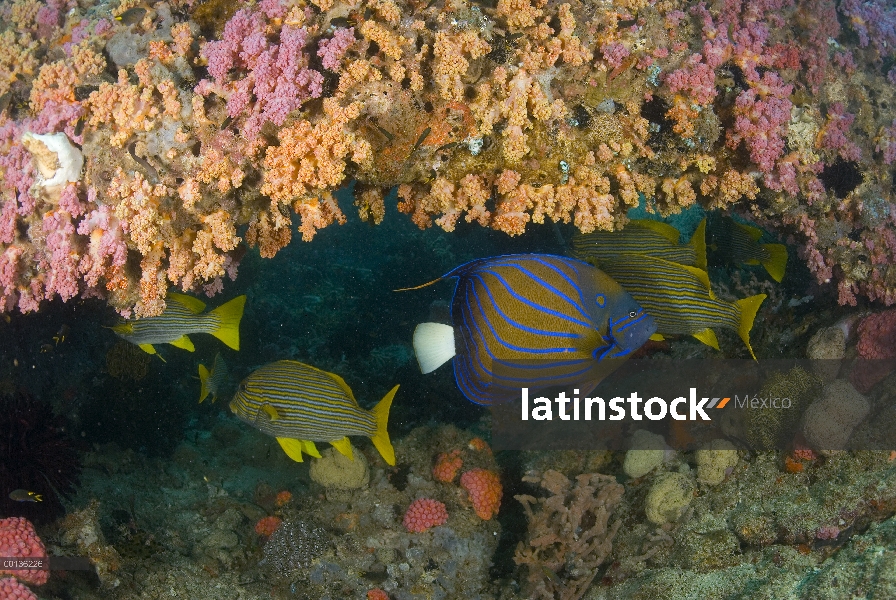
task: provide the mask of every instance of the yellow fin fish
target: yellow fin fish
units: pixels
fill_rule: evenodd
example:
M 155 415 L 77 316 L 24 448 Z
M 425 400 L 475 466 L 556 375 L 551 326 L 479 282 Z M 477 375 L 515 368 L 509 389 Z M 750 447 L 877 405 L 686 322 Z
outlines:
M 192 352 L 194 347 L 188 335 L 196 333 L 205 333 L 213 335 L 234 350 L 239 350 L 239 325 L 243 313 L 246 297 L 239 296 L 211 311 L 205 313 L 205 304 L 196 298 L 176 293 L 168 293 L 165 311 L 159 316 L 126 321 L 113 327 L 112 330 L 122 338 L 137 345 L 149 354 L 157 354 L 153 344 L 167 343 Z
M 713 234 L 714 248 L 725 262 L 737 264 L 762 265 L 772 279 L 779 283 L 784 279 L 788 258 L 787 248 L 783 244 L 771 243 L 764 244 L 759 242 L 763 234 L 762 230 L 756 227 L 740 223 L 729 217 L 723 217 L 714 221 L 711 230 Z
M 217 399 L 218 394 L 226 382 L 228 375 L 227 367 L 220 353 L 216 353 L 211 370 L 207 369 L 204 365 L 200 364 L 198 370 L 201 387 L 200 394 L 199 403 L 202 403 L 207 396 L 211 395 L 213 404 Z
M 358 405 L 349 386 L 339 376 L 296 361 L 282 360 L 260 367 L 242 381 L 230 405 L 230 409 L 237 417 L 261 431 L 276 438 L 284 452 L 294 461 L 301 462 L 303 453 L 320 458 L 314 442 L 328 442 L 351 460 L 352 454 L 348 436 L 356 435 L 369 437 L 387 464 L 395 465 L 395 455 L 387 430 L 389 411 L 398 386 L 393 387 L 372 410 L 365 410 Z
M 717 299 L 708 288 L 708 279 L 705 271 L 649 256 L 637 254 L 621 254 L 613 258 L 599 261 L 598 266 L 616 280 L 644 309 L 655 320 L 657 334 L 687 334 L 718 350 L 718 343 L 713 328 L 724 327 L 736 331 L 744 342 L 752 357 L 756 358 L 750 343 L 749 335 L 754 323 L 756 315 L 766 295 L 761 294 L 733 302 Z
M 575 234 L 572 239 L 572 255 L 581 260 L 600 260 L 612 257 L 620 253 L 631 254 L 643 254 L 706 270 L 707 266 L 705 237 L 706 219 L 702 219 L 687 245 L 679 245 L 680 232 L 674 227 L 661 221 L 649 220 L 632 220 L 622 230 L 610 232 L 599 231 L 587 234 Z

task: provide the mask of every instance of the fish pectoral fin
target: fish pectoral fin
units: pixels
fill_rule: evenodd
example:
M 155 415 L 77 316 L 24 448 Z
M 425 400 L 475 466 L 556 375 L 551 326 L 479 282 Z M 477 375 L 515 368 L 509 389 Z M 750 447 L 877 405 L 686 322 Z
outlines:
M 266 415 L 273 421 L 279 420 L 279 415 L 275 407 L 270 404 L 266 403 L 261 406 L 261 411 Z
M 110 328 L 116 333 L 122 335 L 129 335 L 133 333 L 133 323 L 122 322 Z
M 138 346 L 145 352 L 152 355 L 156 354 L 156 350 L 154 348 L 152 344 L 139 344 Z
M 413 336 L 413 346 L 422 374 L 430 373 L 446 362 L 452 359 L 456 354 L 454 330 L 452 326 L 440 323 L 426 322 L 416 326 Z
M 351 460 L 353 460 L 353 453 L 351 444 L 347 436 L 337 440 L 331 441 L 330 444 L 339 452 Z
M 169 342 L 173 346 L 192 352 L 195 350 L 194 346 L 192 342 L 187 335 L 184 335 L 179 338 L 173 341 Z
M 661 341 L 665 340 L 665 338 L 662 334 L 658 333 L 655 333 L 649 337 L 649 340 L 654 341 Z
M 315 458 L 321 458 L 321 455 L 316 446 L 314 442 L 310 440 L 300 440 L 302 447 L 303 451 L 307 454 Z
M 277 437 L 276 439 L 288 457 L 297 462 L 303 462 L 302 453 L 304 446 L 304 442 L 293 438 Z
M 691 335 L 696 338 L 696 339 L 705 344 L 715 349 L 715 350 L 719 350 L 719 346 L 717 338 L 715 333 L 711 328 L 707 328 Z

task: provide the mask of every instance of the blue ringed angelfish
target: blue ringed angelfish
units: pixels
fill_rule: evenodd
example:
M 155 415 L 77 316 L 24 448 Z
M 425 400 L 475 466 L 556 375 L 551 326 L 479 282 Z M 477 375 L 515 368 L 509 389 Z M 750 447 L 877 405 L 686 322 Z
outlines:
M 421 323 L 414 332 L 414 349 L 422 372 L 429 373 L 452 358 L 457 386 L 471 402 L 488 405 L 520 397 L 522 386 L 537 390 L 555 386 L 575 386 L 590 390 L 644 343 L 656 329 L 653 320 L 610 276 L 590 265 L 572 258 L 540 254 L 520 254 L 474 260 L 451 271 L 441 278 L 457 278 L 452 304 L 452 326 L 435 323 Z

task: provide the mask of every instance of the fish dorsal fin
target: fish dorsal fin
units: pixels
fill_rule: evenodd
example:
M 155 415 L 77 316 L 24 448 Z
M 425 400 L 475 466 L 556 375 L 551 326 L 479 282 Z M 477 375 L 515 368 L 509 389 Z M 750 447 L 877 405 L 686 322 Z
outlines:
M 321 458 L 321 455 L 316 446 L 314 442 L 310 440 L 300 440 L 301 445 L 304 452 L 309 455 L 315 458 Z
M 259 414 L 263 413 L 268 416 L 270 420 L 275 421 L 280 418 L 278 413 L 275 407 L 268 403 L 264 403 L 260 408 Z
M 340 376 L 330 372 L 321 371 L 332 378 L 346 394 L 351 401 L 357 406 L 358 404 L 355 398 L 351 389 L 345 381 Z
M 658 221 L 646 219 L 634 220 L 629 223 L 636 227 L 649 229 L 661 235 L 669 240 L 673 244 L 678 245 L 680 237 L 680 232 L 674 227 L 668 224 Z
M 763 233 L 761 229 L 748 225 L 736 222 L 735 221 L 735 225 L 744 231 L 753 241 L 757 241 L 761 238 Z
M 426 374 L 435 370 L 440 366 L 454 357 L 456 353 L 454 331 L 452 326 L 440 323 L 426 322 L 418 325 L 415 329 L 413 336 L 413 345 L 416 357 L 422 373 Z
M 275 438 L 289 458 L 296 462 L 303 462 L 302 454 L 303 446 L 303 442 L 299 440 L 290 438 L 280 437 Z
M 707 219 L 703 218 L 699 224 L 693 235 L 688 243 L 695 251 L 695 265 L 696 267 L 705 271 L 707 269 L 706 244 L 705 237 L 706 223 Z
M 206 307 L 205 303 L 193 297 L 182 294 L 174 293 L 169 293 L 167 297 L 182 305 L 190 311 L 190 312 L 198 314 L 204 311 Z
M 353 461 L 353 452 L 351 444 L 347 436 L 337 440 L 330 441 L 330 444 L 341 454 L 347 457 L 348 459 Z
M 188 351 L 193 352 L 195 349 L 193 344 L 187 335 L 184 335 L 179 338 L 168 343 L 174 346 Z
M 687 271 L 700 280 L 705 287 L 710 298 L 715 299 L 707 273 L 705 270 L 696 267 L 685 265 L 678 265 L 677 263 L 673 263 L 682 269 Z
M 667 265 L 669 269 L 678 269 L 686 271 L 698 279 L 706 289 L 710 299 L 715 299 L 715 296 L 712 290 L 708 275 L 706 271 L 693 266 L 684 265 L 660 258 L 648 257 L 644 257 L 655 261 L 660 264 Z
M 693 337 L 716 350 L 720 349 L 716 335 L 712 329 L 707 328 L 703 330 L 693 334 L 692 333 Z

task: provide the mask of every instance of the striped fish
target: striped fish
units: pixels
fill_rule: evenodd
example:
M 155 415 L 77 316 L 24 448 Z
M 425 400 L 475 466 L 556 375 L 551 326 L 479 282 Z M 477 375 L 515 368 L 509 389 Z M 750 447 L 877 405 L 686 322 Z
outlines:
M 729 217 L 724 217 L 713 222 L 711 231 L 714 242 L 713 247 L 726 263 L 757 265 L 761 264 L 772 278 L 777 282 L 781 282 L 785 274 L 788 257 L 786 247 L 782 244 L 760 244 L 759 240 L 763 234 L 761 229 L 737 222 Z
M 523 254 L 475 260 L 451 271 L 442 278 L 457 278 L 451 311 L 453 326 L 436 323 L 421 323 L 414 332 L 414 348 L 422 373 L 429 373 L 453 358 L 455 377 L 459 388 L 470 401 L 480 404 L 490 404 L 520 398 L 522 387 L 538 390 L 554 386 L 574 385 L 589 391 L 644 343 L 656 331 L 653 321 L 621 286 L 598 269 L 578 260 L 553 255 Z
M 228 378 L 228 371 L 227 366 L 220 353 L 216 353 L 210 372 L 204 365 L 200 364 L 198 370 L 201 387 L 199 403 L 202 403 L 207 396 L 211 394 L 213 404 L 217 399 L 218 393 L 224 386 Z
M 599 266 L 620 283 L 654 320 L 659 334 L 689 334 L 715 349 L 720 349 L 713 327 L 724 327 L 737 331 L 755 360 L 755 355 L 750 344 L 749 334 L 758 311 L 767 295 L 761 294 L 733 302 L 722 301 L 716 298 L 712 292 L 706 271 L 657 258 L 636 254 L 625 254 L 598 262 Z
M 621 231 L 607 232 L 595 232 L 587 234 L 577 234 L 573 236 L 571 253 L 575 257 L 583 261 L 609 259 L 621 253 L 634 254 L 643 254 L 702 269 L 707 268 L 705 235 L 706 219 L 703 219 L 688 243 L 684 245 L 679 245 L 680 232 L 674 227 L 658 221 L 650 220 L 636 220 L 629 222 Z
M 193 352 L 195 347 L 187 335 L 195 333 L 207 333 L 216 337 L 232 349 L 239 350 L 239 324 L 243 313 L 246 297 L 240 296 L 207 313 L 203 313 L 206 304 L 195 298 L 177 293 L 169 293 L 166 299 L 166 307 L 163 313 L 159 316 L 127 321 L 112 327 L 113 331 L 124 339 L 139 346 L 143 350 L 151 355 L 157 353 L 152 344 L 165 343 Z
M 321 458 L 314 442 L 328 442 L 344 455 L 353 459 L 352 448 L 347 436 L 357 435 L 369 437 L 387 464 L 395 465 L 395 455 L 387 431 L 388 415 L 397 385 L 371 410 L 361 409 L 345 381 L 339 376 L 296 361 L 282 360 L 260 367 L 243 380 L 229 406 L 232 412 L 240 419 L 264 433 L 275 437 L 287 455 L 297 462 L 302 462 L 302 453 Z

